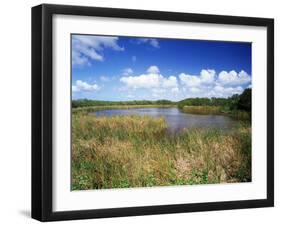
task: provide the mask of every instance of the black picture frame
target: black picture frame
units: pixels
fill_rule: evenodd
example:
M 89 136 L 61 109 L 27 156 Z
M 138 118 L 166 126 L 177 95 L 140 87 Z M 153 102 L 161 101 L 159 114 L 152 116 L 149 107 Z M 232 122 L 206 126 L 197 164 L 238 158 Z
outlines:
M 264 207 L 269 207 L 274 206 L 274 19 L 260 18 L 197 14 L 139 10 L 74 6 L 43 4 L 32 8 L 32 218 L 43 221 L 71 220 L 75 219 L 98 218 L 130 216 L 140 215 L 161 214 L 202 211 L 221 210 Z M 144 19 L 168 21 L 178 21 L 187 22 L 255 26 L 267 27 L 267 198 L 265 199 L 217 202 L 186 204 L 177 204 L 153 206 L 84 210 L 79 210 L 56 212 L 52 211 L 52 103 L 52 19 L 54 14 L 92 16 L 118 18 Z

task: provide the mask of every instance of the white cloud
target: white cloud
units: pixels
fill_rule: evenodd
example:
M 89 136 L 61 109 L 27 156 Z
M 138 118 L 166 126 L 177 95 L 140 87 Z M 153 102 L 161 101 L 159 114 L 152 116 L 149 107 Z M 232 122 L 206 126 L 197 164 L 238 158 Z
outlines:
M 159 42 L 155 39 L 150 39 L 149 43 L 151 43 L 149 44 L 156 48 L 157 48 L 161 47 L 159 46 Z
M 196 93 L 194 94 L 199 93 L 200 93 L 201 90 L 199 88 L 195 87 L 191 87 L 190 89 L 191 93 Z
M 160 72 L 159 68 L 157 66 L 153 65 L 151 66 L 147 69 L 147 73 L 152 74 L 159 74 Z
M 200 85 L 201 83 L 199 76 L 191 75 L 183 73 L 182 72 L 179 76 L 179 78 L 182 84 L 188 87 L 195 87 Z
M 224 97 L 226 97 L 231 96 L 235 94 L 239 94 L 243 92 L 244 89 L 240 86 L 236 87 L 225 87 L 218 85 L 217 84 L 209 94 L 209 96 Z
M 135 91 L 138 89 L 145 90 L 146 93 L 156 99 L 159 98 L 172 98 L 173 95 L 177 95 L 180 91 L 177 77 L 175 76 L 170 76 L 166 77 L 160 74 L 160 70 L 157 66 L 153 65 L 148 68 L 146 74 L 144 74 L 133 76 L 124 76 L 120 78 L 121 83 L 122 83 L 126 86 L 120 91 L 129 92 Z
M 132 99 L 136 97 L 132 94 L 128 94 L 127 97 L 127 98 Z
M 176 77 L 174 76 L 169 76 L 168 78 L 164 78 L 163 76 L 162 85 L 164 88 L 171 88 L 176 87 L 177 89 L 178 85 L 178 82 Z
M 165 77 L 160 74 L 160 70 L 157 66 L 153 65 L 154 66 L 150 66 L 147 70 L 147 74 L 143 74 L 136 76 L 121 77 L 120 81 L 126 85 L 129 88 L 137 89 L 142 88 L 173 88 L 178 86 L 178 82 L 176 77 L 174 76 Z
M 139 44 L 143 43 L 147 43 L 151 45 L 152 47 L 156 48 L 160 48 L 160 45 L 157 39 L 151 38 L 139 38 L 138 40 L 137 38 L 137 43 Z
M 250 82 L 251 82 L 251 76 L 249 75 L 244 71 L 243 70 L 238 73 L 235 71 L 233 70 L 229 72 L 224 71 L 220 72 L 218 76 L 217 82 L 223 85 L 232 86 L 242 85 L 247 84 Z
M 243 70 L 238 73 L 233 70 L 229 72 L 223 71 L 218 74 L 218 76 L 214 70 L 201 70 L 200 75 L 191 75 L 182 73 L 178 76 L 183 86 L 183 90 L 185 94 L 189 97 L 228 97 L 233 95 L 242 93 L 244 89 L 243 87 L 251 87 L 251 76 L 244 71 Z
M 88 92 L 92 91 L 96 91 L 100 90 L 100 87 L 96 84 L 88 84 L 88 83 L 81 80 L 77 80 L 75 83 L 75 85 L 72 85 L 72 90 L 73 92 L 88 91 Z
M 207 84 L 211 84 L 214 82 L 216 73 L 215 72 L 214 70 L 201 70 L 200 75 L 191 75 L 183 73 L 180 74 L 179 77 L 182 83 L 187 86 L 190 87 L 197 87 L 203 85 L 201 84 L 209 85 Z
M 128 76 L 133 74 L 133 70 L 130 68 L 126 68 L 122 70 L 122 75 L 127 76 Z
M 155 96 L 155 98 L 163 96 L 165 94 L 166 90 L 162 88 L 155 88 L 153 89 L 152 90 L 152 94 L 154 98 Z
M 80 52 L 76 50 L 72 50 L 72 65 L 89 65 L 89 61 L 87 57 L 82 55 L 83 54 L 78 53 Z
M 79 35 L 73 35 L 72 38 L 72 63 L 74 66 L 79 65 L 89 65 L 91 60 L 100 61 L 104 61 L 103 50 L 106 48 L 110 48 L 117 51 L 123 51 L 124 49 L 125 48 L 119 46 L 117 42 L 119 37 L 101 36 Z
M 201 70 L 200 77 L 202 83 L 205 84 L 212 84 L 215 78 L 216 73 L 215 70 L 211 70 L 210 69 L 206 70 Z
M 160 83 L 161 75 L 155 74 L 144 74 L 137 76 L 121 77 L 120 81 L 126 85 L 127 87 L 135 89 L 142 88 L 148 88 L 159 87 L 160 85 Z
M 236 75 L 235 79 L 224 80 L 219 76 L 223 73 L 216 74 L 215 70 L 205 69 L 201 70 L 200 74 L 196 75 L 192 75 L 185 73 L 181 73 L 177 76 L 165 76 L 161 74 L 159 68 L 154 65 L 148 68 L 145 74 L 125 76 L 121 77 L 120 80 L 124 85 L 121 91 L 126 92 L 134 93 L 136 100 L 138 96 L 137 93 L 145 93 L 149 98 L 156 99 L 169 99 L 178 100 L 191 97 L 228 97 L 234 94 L 241 94 L 246 87 L 251 87 L 251 76 L 243 71 L 237 73 L 233 71 L 228 73 Z M 140 92 L 137 90 L 144 90 Z
M 175 87 L 171 89 L 171 92 L 174 94 L 178 94 L 180 91 L 178 87 Z

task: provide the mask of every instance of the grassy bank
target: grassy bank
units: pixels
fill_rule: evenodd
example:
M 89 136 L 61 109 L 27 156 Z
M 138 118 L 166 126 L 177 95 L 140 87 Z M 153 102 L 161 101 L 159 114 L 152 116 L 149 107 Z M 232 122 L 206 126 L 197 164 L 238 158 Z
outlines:
M 87 99 L 79 99 L 75 100 L 72 100 L 72 108 L 84 107 L 101 106 L 120 106 L 125 105 L 123 106 L 134 105 L 175 105 L 178 103 L 168 100 L 140 100 L 122 101 L 106 101 Z
M 226 108 L 218 106 L 184 106 L 182 109 L 182 111 L 186 113 L 197 114 L 206 114 L 221 115 L 225 115 L 229 116 L 238 120 L 245 120 L 249 121 L 251 120 L 251 116 L 250 112 L 239 110 L 230 110 Z
M 186 113 L 199 114 L 222 114 L 222 108 L 218 106 L 184 106 L 182 109 L 182 111 Z
M 99 110 L 116 109 L 125 109 L 142 108 L 163 108 L 178 107 L 175 105 L 107 105 L 103 106 L 97 106 L 81 107 L 73 108 L 72 111 L 74 113 L 78 113 L 83 112 L 87 113 L 88 112 L 93 112 Z
M 243 124 L 226 133 L 216 129 L 194 130 L 187 130 L 175 136 L 169 136 L 166 132 L 167 125 L 163 117 L 157 119 L 146 116 L 126 116 L 100 117 L 76 112 L 72 117 L 72 190 L 111 188 L 139 187 L 169 185 L 217 183 L 251 181 L 251 130 L 249 124 Z

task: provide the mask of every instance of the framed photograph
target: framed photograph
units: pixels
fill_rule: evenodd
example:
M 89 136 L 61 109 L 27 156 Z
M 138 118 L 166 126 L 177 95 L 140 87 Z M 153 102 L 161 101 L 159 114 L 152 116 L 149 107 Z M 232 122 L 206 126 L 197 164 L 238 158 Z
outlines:
M 274 19 L 152 11 L 43 4 L 32 8 L 32 217 L 41 221 L 47 221 L 126 216 L 263 207 L 274 206 Z

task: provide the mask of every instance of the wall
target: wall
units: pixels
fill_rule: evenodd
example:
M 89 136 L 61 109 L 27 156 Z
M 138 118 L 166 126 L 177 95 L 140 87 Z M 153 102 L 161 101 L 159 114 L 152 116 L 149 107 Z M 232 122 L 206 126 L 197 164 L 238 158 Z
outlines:
M 30 51 L 31 46 L 30 35 L 31 31 L 30 20 L 30 7 L 41 3 L 41 1 L 29 0 L 27 1 L 3 1 L 1 5 L 1 13 L 0 60 L 1 64 L 0 95 L 1 110 L 0 125 L 1 148 L 0 161 L 0 201 L 1 225 L 39 225 L 37 221 L 30 219 L 30 167 L 31 145 L 30 110 L 31 104 Z M 269 17 L 275 18 L 275 60 L 276 64 L 275 77 L 275 84 L 280 84 L 281 66 L 277 63 L 281 59 L 280 50 L 281 31 L 280 26 L 281 21 L 280 6 L 278 9 L 278 1 L 271 0 L 263 1 L 247 1 L 243 0 L 229 1 L 214 0 L 210 1 L 197 0 L 185 1 L 178 0 L 166 1 L 157 1 L 145 0 L 139 1 L 121 0 L 93 1 L 87 0 L 47 1 L 49 3 L 111 7 L 132 8 L 200 13 L 221 14 L 244 16 Z M 54 223 L 54 224 L 67 225 L 143 225 L 149 224 L 154 225 L 189 224 L 204 225 L 208 224 L 215 225 L 237 225 L 241 224 L 264 225 L 269 222 L 273 225 L 278 220 L 278 215 L 281 210 L 280 188 L 281 184 L 280 173 L 280 164 L 276 164 L 276 207 L 269 208 L 195 213 L 123 218 L 90 220 Z M 280 116 L 275 120 L 276 135 L 275 158 L 277 162 L 280 158 L 281 139 L 279 139 L 281 130 Z M 281 115 L 281 108 L 278 104 L 281 96 L 281 90 L 276 85 L 275 102 L 275 116 Z

